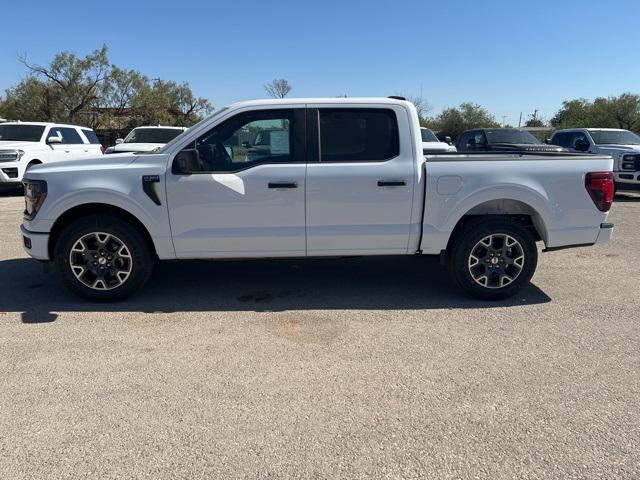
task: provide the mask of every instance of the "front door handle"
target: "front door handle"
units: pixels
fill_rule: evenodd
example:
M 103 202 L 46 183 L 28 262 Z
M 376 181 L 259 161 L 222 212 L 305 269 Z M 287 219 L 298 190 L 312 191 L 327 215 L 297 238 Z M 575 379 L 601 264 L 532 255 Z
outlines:
M 404 181 L 378 181 L 377 184 L 378 187 L 401 186 L 406 186 L 406 182 Z
M 298 184 L 294 182 L 269 182 L 268 184 L 268 188 L 273 189 L 286 189 L 297 188 Z

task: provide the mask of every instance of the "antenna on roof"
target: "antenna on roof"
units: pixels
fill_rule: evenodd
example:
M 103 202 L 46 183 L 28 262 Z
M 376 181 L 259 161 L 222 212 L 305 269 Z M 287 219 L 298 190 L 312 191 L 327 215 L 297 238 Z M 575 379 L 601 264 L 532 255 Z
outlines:
M 391 99 L 402 100 L 406 100 L 406 98 L 402 96 L 393 95 L 391 96 L 387 97 Z

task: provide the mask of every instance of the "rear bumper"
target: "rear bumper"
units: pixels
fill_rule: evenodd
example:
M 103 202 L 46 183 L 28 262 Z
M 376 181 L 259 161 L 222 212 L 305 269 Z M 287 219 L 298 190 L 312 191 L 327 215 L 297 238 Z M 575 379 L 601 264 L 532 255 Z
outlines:
M 614 224 L 610 223 L 601 223 L 600 227 L 597 234 L 595 242 L 589 243 L 578 243 L 544 248 L 542 252 L 550 252 L 572 248 L 583 247 L 591 246 L 609 241 L 612 238 L 614 229 Z
M 610 223 L 602 223 L 600 226 L 600 230 L 596 239 L 596 244 L 601 243 L 607 242 L 612 238 L 614 230 L 614 224 Z
M 50 260 L 48 248 L 49 240 L 49 233 L 39 233 L 31 232 L 25 229 L 23 225 L 20 228 L 23 239 L 23 247 L 28 254 L 34 259 L 47 261 Z

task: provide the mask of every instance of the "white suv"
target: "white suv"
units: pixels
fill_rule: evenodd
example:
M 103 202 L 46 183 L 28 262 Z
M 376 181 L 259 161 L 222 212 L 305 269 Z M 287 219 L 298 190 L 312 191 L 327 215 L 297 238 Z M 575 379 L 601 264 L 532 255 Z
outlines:
M 143 126 L 135 128 L 127 135 L 125 139 L 116 139 L 116 145 L 108 148 L 105 152 L 106 154 L 121 153 L 150 152 L 163 146 L 185 131 L 186 127 L 159 126 Z
M 94 131 L 88 128 L 73 125 L 33 122 L 9 122 L 0 124 L 0 186 L 15 186 L 19 185 L 26 170 L 34 165 L 57 161 L 88 158 L 102 155 L 102 149 L 99 141 Z

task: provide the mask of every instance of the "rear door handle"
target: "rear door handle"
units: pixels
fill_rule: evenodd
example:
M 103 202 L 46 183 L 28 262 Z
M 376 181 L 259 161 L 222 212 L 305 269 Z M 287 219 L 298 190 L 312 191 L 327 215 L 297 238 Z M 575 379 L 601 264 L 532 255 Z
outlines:
M 377 184 L 378 187 L 401 186 L 406 186 L 406 182 L 404 181 L 378 181 Z
M 286 189 L 297 188 L 298 184 L 294 182 L 269 182 L 268 184 L 268 188 L 273 189 Z

